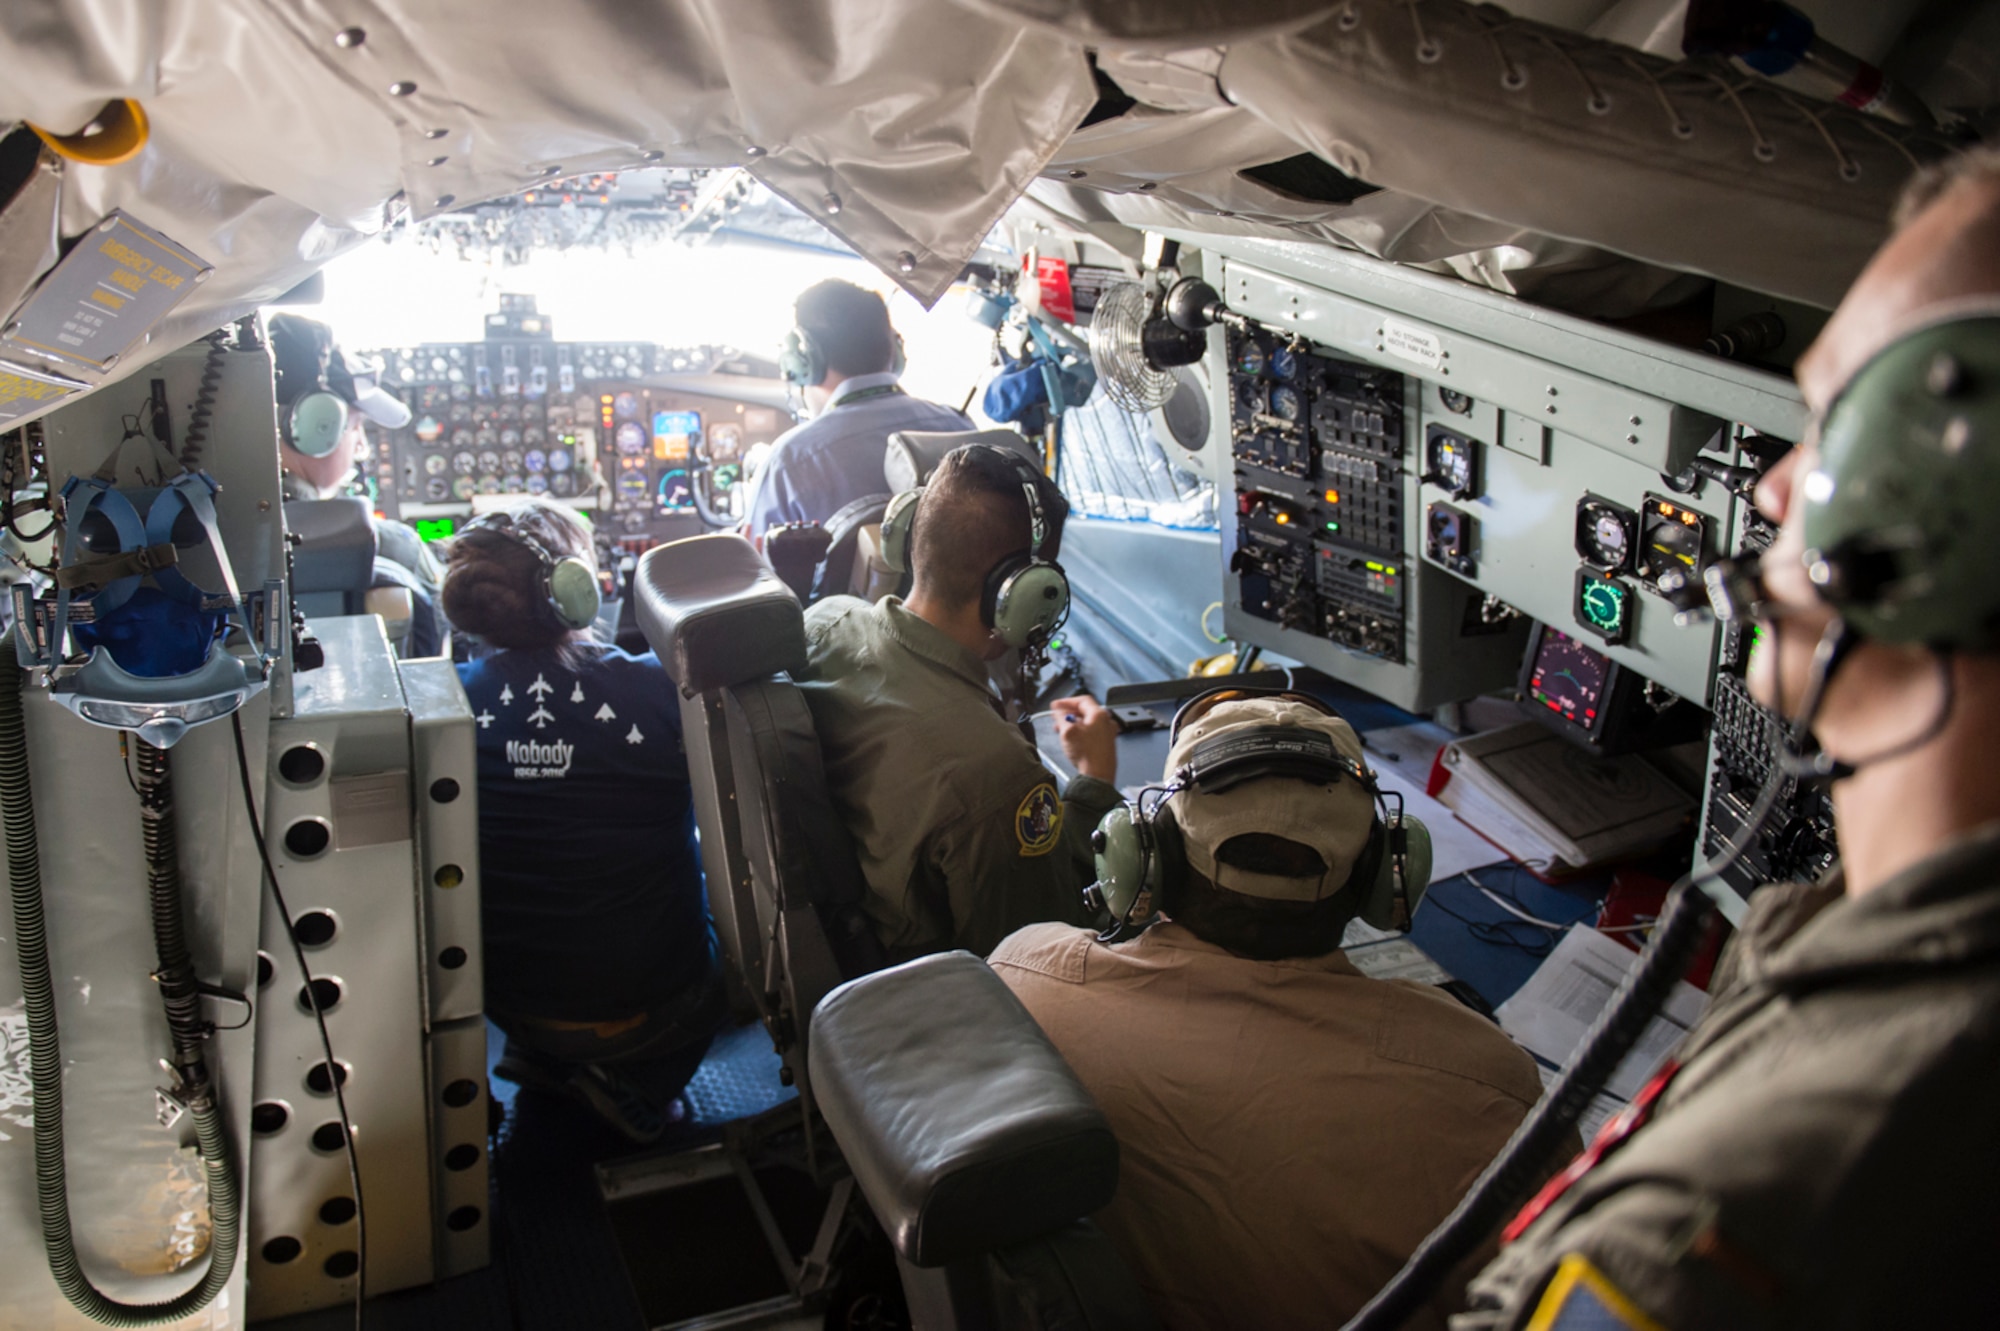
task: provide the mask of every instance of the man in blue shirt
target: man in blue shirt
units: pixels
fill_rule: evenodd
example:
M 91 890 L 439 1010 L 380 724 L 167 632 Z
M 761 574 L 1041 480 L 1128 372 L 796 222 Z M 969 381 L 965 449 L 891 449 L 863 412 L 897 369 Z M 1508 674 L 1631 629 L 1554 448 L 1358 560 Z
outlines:
M 795 329 L 788 335 L 782 363 L 787 379 L 802 390 L 812 418 L 778 438 L 756 483 L 745 526 L 747 535 L 760 543 L 768 528 L 785 523 L 824 522 L 855 499 L 889 492 L 882 465 L 888 436 L 898 431 L 949 432 L 975 428 L 961 411 L 907 395 L 897 383 L 903 367 L 902 345 L 879 295 L 844 281 L 828 279 L 806 290 L 795 301 Z

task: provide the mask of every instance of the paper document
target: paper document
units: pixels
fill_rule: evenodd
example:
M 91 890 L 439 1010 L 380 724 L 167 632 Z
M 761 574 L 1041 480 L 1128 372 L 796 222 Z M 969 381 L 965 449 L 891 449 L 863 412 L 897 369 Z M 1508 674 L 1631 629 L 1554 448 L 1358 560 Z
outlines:
M 1496 1013 L 1504 1030 L 1537 1057 L 1564 1067 L 1638 956 L 1591 927 L 1573 925 L 1522 988 L 1500 1006 Z M 1704 1009 L 1707 995 L 1684 982 L 1676 983 L 1664 1007 L 1603 1089 L 1627 1101 L 1651 1078 Z
M 1384 789 L 1397 791 L 1403 798 L 1405 812 L 1418 818 L 1432 833 L 1433 857 L 1432 882 L 1443 881 L 1466 871 L 1504 861 L 1507 854 L 1457 817 L 1448 807 L 1424 793 L 1433 756 L 1450 735 L 1432 723 L 1370 731 L 1363 737 L 1368 759 Z
M 1402 936 L 1392 936 L 1382 940 L 1346 947 L 1345 957 L 1363 975 L 1379 980 L 1399 979 L 1434 985 L 1448 982 L 1452 977 L 1415 944 Z
M 1601 1092 L 1592 1098 L 1575 1126 L 1586 1148 L 1605 1123 L 1625 1107 L 1626 1102 L 1610 1095 Z M 1558 1075 L 1558 1070 L 1538 1062 L 1536 1068 L 1545 1093 L 1552 1087 Z

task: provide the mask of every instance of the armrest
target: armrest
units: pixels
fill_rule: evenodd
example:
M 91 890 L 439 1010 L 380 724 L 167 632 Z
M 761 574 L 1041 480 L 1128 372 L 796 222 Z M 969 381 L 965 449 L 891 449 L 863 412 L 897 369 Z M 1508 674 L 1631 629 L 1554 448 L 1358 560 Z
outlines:
M 1118 1148 L 1106 1118 L 1022 1004 L 983 961 L 964 951 L 919 959 L 848 983 L 827 994 L 814 1016 L 809 1068 L 820 1107 L 865 1196 L 902 1256 L 916 1266 L 933 1267 L 1046 1234 L 1109 1203 L 1117 1187 Z

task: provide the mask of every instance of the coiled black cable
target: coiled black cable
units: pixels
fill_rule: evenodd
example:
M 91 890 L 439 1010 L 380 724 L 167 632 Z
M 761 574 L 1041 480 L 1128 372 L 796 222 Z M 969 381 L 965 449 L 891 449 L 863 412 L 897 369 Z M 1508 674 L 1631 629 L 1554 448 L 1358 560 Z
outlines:
M 207 1272 L 199 1282 L 175 1298 L 152 1304 L 124 1304 L 108 1298 L 90 1282 L 76 1249 L 67 1200 L 62 1071 L 53 982 L 49 959 L 22 694 L 25 679 L 13 634 L 0 650 L 0 821 L 4 823 L 17 954 L 29 1032 L 30 1076 L 33 1105 L 33 1150 L 43 1238 L 52 1278 L 67 1300 L 89 1319 L 113 1327 L 147 1327 L 177 1321 L 209 1305 L 224 1290 L 235 1263 L 241 1236 L 240 1194 L 220 1109 L 210 1087 L 190 1096 L 188 1105 L 207 1179 L 212 1235 Z M 172 949 L 179 919 L 159 945 Z M 155 920 L 164 908 L 156 893 Z M 178 952 L 186 957 L 183 933 Z
M 209 345 L 178 458 L 182 466 L 189 471 L 199 470 L 201 452 L 212 417 L 221 382 L 221 364 L 228 350 L 229 329 L 223 328 L 212 332 L 204 339 Z

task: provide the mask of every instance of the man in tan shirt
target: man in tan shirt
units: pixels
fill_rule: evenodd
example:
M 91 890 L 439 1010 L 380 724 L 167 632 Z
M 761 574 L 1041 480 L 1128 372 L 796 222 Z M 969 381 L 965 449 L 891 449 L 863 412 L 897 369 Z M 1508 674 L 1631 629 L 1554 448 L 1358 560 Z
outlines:
M 1185 873 L 1169 873 L 1160 890 L 1164 921 L 1130 942 L 1105 946 L 1090 931 L 1047 923 L 1020 930 L 989 959 L 1059 1048 L 1109 1117 L 1122 1149 L 1117 1199 L 1098 1217 L 1168 1328 L 1322 1328 L 1340 1325 L 1388 1280 L 1506 1141 L 1541 1091 L 1532 1061 L 1493 1025 L 1427 985 L 1365 978 L 1337 950 L 1342 931 L 1361 907 L 1370 835 L 1380 835 L 1367 790 L 1352 779 L 1328 785 L 1271 775 L 1214 794 L 1182 789 L 1167 804 L 1185 842 Z M 1361 766 L 1361 743 L 1347 723 L 1301 700 L 1261 698 L 1223 702 L 1181 725 L 1167 763 L 1171 777 L 1204 740 L 1243 731 L 1297 727 L 1329 736 L 1340 755 Z M 1456 1283 L 1410 1326 L 1441 1329 L 1463 1286 Z

